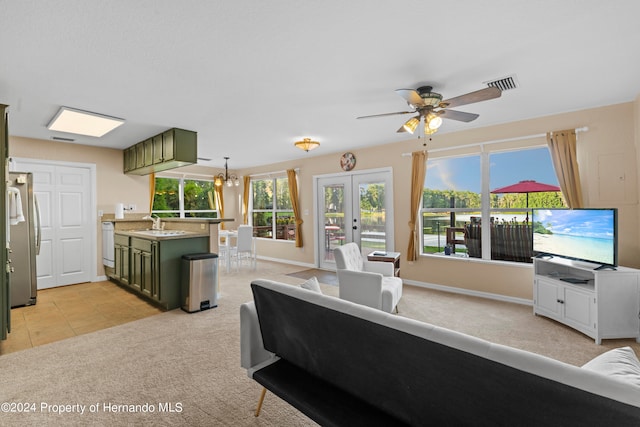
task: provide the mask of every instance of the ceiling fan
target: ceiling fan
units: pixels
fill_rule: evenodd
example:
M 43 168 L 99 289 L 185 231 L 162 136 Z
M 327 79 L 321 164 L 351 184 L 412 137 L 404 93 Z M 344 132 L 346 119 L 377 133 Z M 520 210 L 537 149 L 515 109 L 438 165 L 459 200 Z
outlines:
M 408 114 L 418 114 L 407 121 L 403 125 L 397 132 L 408 132 L 413 134 L 423 118 L 425 122 L 424 130 L 426 135 L 435 133 L 442 123 L 442 118 L 466 122 L 471 122 L 480 116 L 476 114 L 447 109 L 450 107 L 454 107 L 488 100 L 500 97 L 502 92 L 498 87 L 490 87 L 472 92 L 442 101 L 442 94 L 432 92 L 432 86 L 422 86 L 415 89 L 398 89 L 394 91 L 403 98 L 415 110 L 356 117 L 359 119 L 379 117 Z

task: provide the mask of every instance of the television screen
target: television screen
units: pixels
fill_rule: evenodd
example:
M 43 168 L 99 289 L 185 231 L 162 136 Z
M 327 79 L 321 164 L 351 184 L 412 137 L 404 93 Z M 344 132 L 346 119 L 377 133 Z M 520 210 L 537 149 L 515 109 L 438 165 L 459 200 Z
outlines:
M 617 209 L 534 209 L 532 217 L 533 231 L 533 250 L 539 254 L 553 255 L 596 263 L 608 266 L 617 266 Z

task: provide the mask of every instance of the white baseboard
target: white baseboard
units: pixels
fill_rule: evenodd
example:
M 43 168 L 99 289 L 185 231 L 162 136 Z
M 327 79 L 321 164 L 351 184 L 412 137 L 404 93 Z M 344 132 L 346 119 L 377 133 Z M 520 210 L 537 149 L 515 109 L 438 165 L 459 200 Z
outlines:
M 276 262 L 284 264 L 297 265 L 295 266 L 305 267 L 310 269 L 317 268 L 314 264 L 305 263 L 292 261 L 287 259 L 272 258 L 270 257 L 258 256 L 257 258 L 258 260 L 262 260 Z
M 477 291 L 461 288 L 422 282 L 413 280 L 403 279 L 403 283 L 410 285 L 432 289 L 442 291 L 478 297 L 513 303 L 524 305 L 533 306 L 533 301 L 526 299 L 506 296 L 487 292 Z M 258 256 L 258 259 L 286 264 L 295 265 L 308 268 L 319 268 L 314 264 L 294 262 L 290 260 L 275 258 L 260 256 Z
M 415 286 L 448 292 L 490 299 L 507 302 L 515 303 L 524 305 L 533 306 L 533 301 L 531 300 L 521 298 L 511 297 L 503 295 L 486 292 L 478 291 L 455 287 L 441 285 L 405 279 L 403 279 L 403 283 Z

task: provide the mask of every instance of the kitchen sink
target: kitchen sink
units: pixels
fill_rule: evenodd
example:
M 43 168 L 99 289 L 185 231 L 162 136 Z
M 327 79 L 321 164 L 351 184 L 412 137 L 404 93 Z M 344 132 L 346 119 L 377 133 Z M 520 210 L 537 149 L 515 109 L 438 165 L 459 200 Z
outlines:
M 175 230 L 156 230 L 150 229 L 152 230 L 142 230 L 134 231 L 137 233 L 150 236 L 162 237 L 171 236 L 176 236 L 183 235 L 188 233 L 187 231 Z

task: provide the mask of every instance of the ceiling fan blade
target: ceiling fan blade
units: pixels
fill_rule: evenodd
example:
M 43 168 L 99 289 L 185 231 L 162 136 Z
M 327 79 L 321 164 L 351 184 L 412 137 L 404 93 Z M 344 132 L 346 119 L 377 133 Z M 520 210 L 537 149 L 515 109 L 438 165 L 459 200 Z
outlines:
M 391 116 L 395 115 L 412 114 L 417 112 L 415 111 L 407 111 L 403 112 L 399 112 L 387 113 L 373 115 L 363 116 L 357 117 L 357 119 L 362 119 L 380 117 Z
M 456 97 L 446 100 L 442 101 L 441 105 L 445 108 L 451 107 L 455 107 L 488 100 L 500 97 L 502 92 L 499 88 L 495 87 L 490 87 L 472 92 Z
M 406 100 L 410 105 L 417 109 L 417 108 L 425 105 L 424 101 L 417 91 L 412 89 L 398 89 L 394 91 L 400 96 Z
M 480 116 L 477 114 L 445 109 L 438 111 L 438 115 L 444 118 L 449 119 L 465 122 L 470 122 L 478 118 Z

